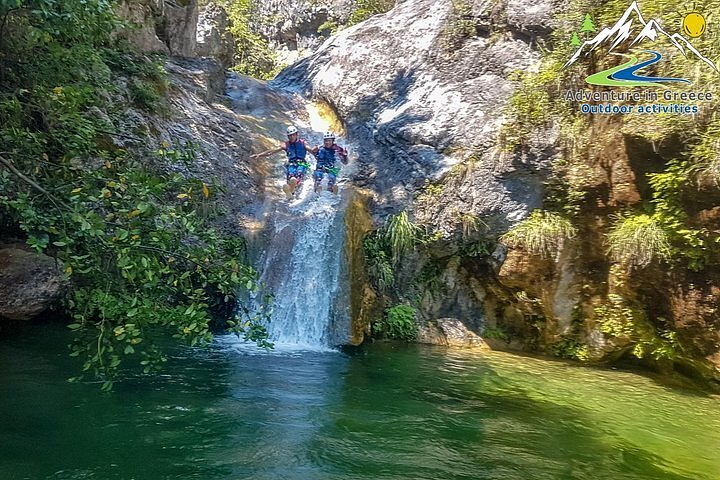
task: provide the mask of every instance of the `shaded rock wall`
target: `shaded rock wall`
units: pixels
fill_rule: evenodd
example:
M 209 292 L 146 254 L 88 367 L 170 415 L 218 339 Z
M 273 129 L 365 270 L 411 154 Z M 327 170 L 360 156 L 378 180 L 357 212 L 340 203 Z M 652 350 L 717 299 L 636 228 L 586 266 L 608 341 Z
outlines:
M 234 60 L 235 48 L 235 43 L 233 37 L 227 29 L 232 25 L 225 10 L 221 7 L 213 3 L 209 3 L 201 9 L 198 19 L 195 54 L 201 57 L 208 57 L 215 58 L 223 67 L 227 68 L 232 66 Z
M 141 52 L 157 52 L 189 57 L 193 55 L 196 47 L 196 34 L 199 14 L 197 0 L 184 0 L 179 2 L 163 0 L 123 0 L 116 6 L 115 11 L 119 16 L 130 23 L 130 28 L 123 29 L 116 33 L 115 37 L 126 41 Z
M 352 12 L 355 3 L 351 0 L 303 0 L 299 1 L 277 0 L 259 0 L 256 5 L 253 28 L 268 41 L 269 46 L 278 53 L 281 63 L 291 63 L 310 54 L 325 41 L 329 34 L 328 30 L 318 31 L 328 21 L 338 24 L 342 24 L 346 22 Z

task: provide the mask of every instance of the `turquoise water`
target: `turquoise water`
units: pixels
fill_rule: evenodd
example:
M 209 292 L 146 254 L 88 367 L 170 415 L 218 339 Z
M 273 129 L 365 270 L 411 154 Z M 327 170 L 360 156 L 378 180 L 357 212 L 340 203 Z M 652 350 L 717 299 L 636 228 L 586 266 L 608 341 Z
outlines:
M 46 328 L 0 340 L 0 479 L 205 479 L 555 479 L 720 479 L 720 400 L 714 397 L 662 387 L 650 379 L 630 373 L 589 369 L 563 363 L 496 353 L 478 355 L 435 348 L 376 345 L 352 356 L 334 352 L 258 354 L 240 351 L 230 339 L 222 339 L 209 350 L 177 349 L 163 374 L 154 378 L 127 379 L 110 395 L 100 393 L 98 384 L 67 384 L 64 379 L 76 373 L 77 365 L 65 355 L 66 333 Z

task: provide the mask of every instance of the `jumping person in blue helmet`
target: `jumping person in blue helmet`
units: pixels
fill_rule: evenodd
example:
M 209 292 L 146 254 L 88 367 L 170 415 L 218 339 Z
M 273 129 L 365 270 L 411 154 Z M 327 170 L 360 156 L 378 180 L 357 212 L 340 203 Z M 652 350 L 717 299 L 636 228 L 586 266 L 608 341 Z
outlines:
M 297 188 L 302 182 L 309 166 L 306 160 L 306 157 L 309 150 L 307 143 L 304 139 L 299 138 L 297 127 L 291 125 L 287 129 L 287 134 L 288 140 L 282 143 L 278 147 L 259 153 L 250 156 L 249 158 L 253 159 L 265 157 L 283 151 L 287 154 L 286 175 L 287 184 L 282 187 L 288 197 L 292 196 Z
M 338 193 L 338 188 L 336 184 L 338 170 L 335 166 L 335 162 L 338 156 L 343 164 L 348 164 L 348 151 L 335 143 L 335 136 L 333 132 L 329 131 L 323 135 L 323 145 L 314 148 L 310 151 L 317 159 L 316 169 L 313 175 L 315 192 L 320 192 L 322 187 L 321 184 L 324 176 L 327 172 L 328 178 L 328 190 L 334 193 Z

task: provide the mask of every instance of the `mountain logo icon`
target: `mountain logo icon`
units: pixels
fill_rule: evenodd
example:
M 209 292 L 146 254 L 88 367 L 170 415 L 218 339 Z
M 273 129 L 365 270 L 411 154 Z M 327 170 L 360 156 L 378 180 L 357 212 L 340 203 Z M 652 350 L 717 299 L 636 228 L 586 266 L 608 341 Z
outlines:
M 562 68 L 567 68 L 582 58 L 599 48 L 609 46 L 608 53 L 629 57 L 629 61 L 621 65 L 587 76 L 586 82 L 593 85 L 628 87 L 641 86 L 661 86 L 667 83 L 691 83 L 688 79 L 681 78 L 654 77 L 635 73 L 660 61 L 664 55 L 654 50 L 636 48 L 631 55 L 613 52 L 618 47 L 629 49 L 640 46 L 642 42 L 654 42 L 665 39 L 684 56 L 693 55 L 718 73 L 718 68 L 715 63 L 697 50 L 690 41 L 678 33 L 669 34 L 656 19 L 646 21 L 636 1 L 634 0 L 617 22 L 611 27 L 604 28 L 592 38 L 581 43 L 577 33 L 573 35 L 572 44 L 579 47 Z M 596 32 L 589 15 L 586 15 L 581 32 Z M 653 56 L 649 60 L 640 61 L 636 53 Z M 705 27 L 703 18 L 703 32 Z

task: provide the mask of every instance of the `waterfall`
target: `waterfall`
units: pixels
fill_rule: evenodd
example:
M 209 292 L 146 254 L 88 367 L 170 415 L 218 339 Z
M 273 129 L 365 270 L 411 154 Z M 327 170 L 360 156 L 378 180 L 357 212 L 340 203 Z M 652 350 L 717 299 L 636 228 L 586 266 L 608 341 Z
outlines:
M 273 316 L 268 328 L 271 340 L 281 345 L 295 345 L 302 348 L 323 348 L 331 345 L 331 339 L 336 336 L 329 330 L 335 315 L 342 314 L 342 309 L 338 309 L 336 303 L 339 288 L 344 239 L 344 201 L 338 196 L 325 191 L 319 195 L 312 191 L 311 182 L 306 182 L 299 201 L 285 209 L 279 208 L 275 215 L 275 223 L 272 238 L 267 247 L 261 267 L 261 279 L 275 296 Z
M 354 165 L 343 166 L 338 177 L 339 195 L 324 190 L 321 194 L 314 192 L 311 170 L 291 200 L 286 199 L 281 189 L 285 182 L 284 155 L 279 153 L 266 160 L 272 167 L 265 184 L 266 198 L 261 208 L 267 241 L 263 244 L 263 252 L 257 265 L 267 293 L 274 294 L 273 315 L 267 326 L 271 341 L 279 348 L 322 350 L 344 343 L 348 339 L 350 329 L 347 269 L 344 264 L 345 211 L 351 188 L 345 181 Z M 232 75 L 227 82 L 227 94 L 233 101 L 233 111 L 248 120 L 254 142 L 276 145 L 285 138 L 285 128 L 292 123 L 300 129 L 301 136 L 311 145 L 321 144 L 324 130 L 338 130 L 338 120 L 329 117 L 327 110 L 320 105 L 305 102 L 289 92 L 272 88 L 266 84 L 246 77 Z M 338 136 L 337 143 L 347 147 L 343 139 Z

